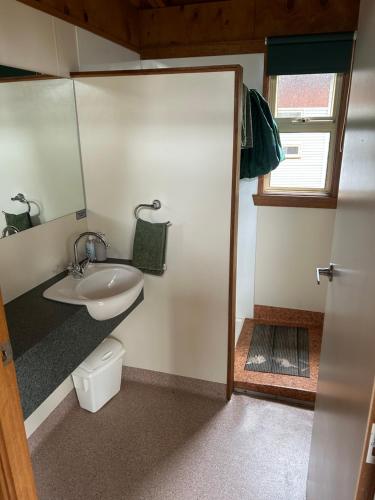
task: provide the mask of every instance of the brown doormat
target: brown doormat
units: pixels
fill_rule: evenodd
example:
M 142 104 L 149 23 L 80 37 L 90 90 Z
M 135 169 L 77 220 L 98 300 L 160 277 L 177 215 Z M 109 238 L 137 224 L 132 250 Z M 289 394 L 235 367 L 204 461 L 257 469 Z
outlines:
M 247 361 L 244 368 L 249 371 L 264 372 L 305 377 L 310 378 L 309 357 L 309 343 L 308 332 L 307 328 L 266 325 L 256 325 L 254 328 L 249 349 Z

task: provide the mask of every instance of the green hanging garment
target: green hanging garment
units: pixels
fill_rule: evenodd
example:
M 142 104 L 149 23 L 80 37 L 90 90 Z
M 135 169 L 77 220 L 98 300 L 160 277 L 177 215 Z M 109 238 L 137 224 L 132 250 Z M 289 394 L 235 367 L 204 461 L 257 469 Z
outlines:
M 252 136 L 252 148 L 241 148 L 240 174 L 240 178 L 252 178 L 265 175 L 274 170 L 285 157 L 281 144 L 277 125 L 273 118 L 266 100 L 255 90 L 247 90 L 248 96 L 245 91 L 244 99 L 250 98 L 251 110 Z

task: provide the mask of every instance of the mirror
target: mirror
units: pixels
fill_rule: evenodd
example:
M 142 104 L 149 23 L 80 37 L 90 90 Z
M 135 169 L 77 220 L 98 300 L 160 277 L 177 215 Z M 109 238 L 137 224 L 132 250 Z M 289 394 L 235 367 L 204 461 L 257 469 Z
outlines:
M 0 66 L 0 238 L 9 236 L 55 219 L 84 209 L 85 205 L 76 112 L 73 80 L 46 76 L 19 69 Z

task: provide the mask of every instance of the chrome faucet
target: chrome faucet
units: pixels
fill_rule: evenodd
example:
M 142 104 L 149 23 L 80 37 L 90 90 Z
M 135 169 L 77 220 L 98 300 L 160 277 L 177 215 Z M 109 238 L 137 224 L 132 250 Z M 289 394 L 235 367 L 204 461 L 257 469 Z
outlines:
M 0 237 L 4 238 L 7 236 L 14 234 L 19 232 L 19 231 L 16 227 L 11 225 L 7 225 L 2 231 L 2 236 Z
M 86 236 L 94 236 L 100 240 L 106 247 L 109 247 L 109 244 L 101 234 L 94 232 L 89 231 L 81 234 L 76 240 L 74 244 L 74 262 L 67 268 L 70 275 L 74 278 L 78 279 L 82 279 L 88 266 L 91 261 L 88 257 L 81 262 L 79 262 L 78 253 L 78 245 L 81 239 Z

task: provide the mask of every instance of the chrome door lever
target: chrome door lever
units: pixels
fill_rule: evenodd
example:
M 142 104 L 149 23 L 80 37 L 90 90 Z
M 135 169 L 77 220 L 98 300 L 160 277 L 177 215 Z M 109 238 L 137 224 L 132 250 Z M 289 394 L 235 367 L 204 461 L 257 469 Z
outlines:
M 320 285 L 320 276 L 322 275 L 327 276 L 329 281 L 331 282 L 333 280 L 334 272 L 334 264 L 332 263 L 330 263 L 329 267 L 323 268 L 319 268 L 321 267 L 316 268 L 316 272 L 317 284 Z

